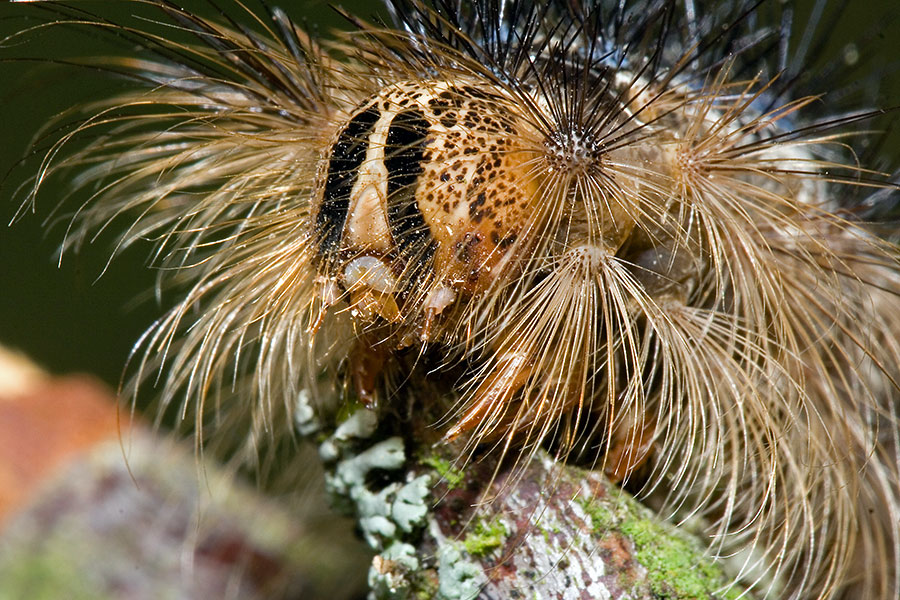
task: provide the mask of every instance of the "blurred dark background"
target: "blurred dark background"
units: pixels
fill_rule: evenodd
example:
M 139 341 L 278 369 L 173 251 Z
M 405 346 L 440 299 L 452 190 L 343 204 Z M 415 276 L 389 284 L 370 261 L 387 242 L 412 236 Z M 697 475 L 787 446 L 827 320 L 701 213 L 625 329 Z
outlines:
M 70 29 L 54 28 L 26 36 L 28 44 L 7 40 L 7 48 L 0 48 L 0 212 L 0 344 L 23 351 L 47 369 L 60 373 L 78 371 L 93 373 L 115 387 L 134 341 L 163 312 L 148 292 L 153 286 L 156 274 L 145 266 L 148 247 L 132 247 L 106 267 L 113 239 L 109 234 L 57 263 L 57 248 L 64 234 L 66 222 L 46 223 L 47 215 L 65 193 L 64 182 L 56 180 L 39 194 L 36 213 L 24 215 L 8 228 L 22 196 L 17 189 L 39 165 L 38 157 L 46 143 L 34 136 L 53 115 L 86 100 L 114 93 L 122 85 L 96 71 L 69 68 L 48 62 L 9 62 L 9 57 L 75 57 L 129 52 L 128 45 Z M 818 33 L 828 39 L 828 55 L 860 64 L 859 79 L 864 80 L 876 71 L 877 86 L 867 85 L 867 106 L 884 107 L 900 104 L 900 28 L 896 0 L 875 0 L 866 3 L 850 1 L 836 25 Z M 293 17 L 325 32 L 347 24 L 322 1 L 276 1 Z M 32 5 L 0 3 L 0 38 L 40 23 L 48 17 Z M 103 2 L 79 2 L 75 5 L 119 20 L 135 11 L 150 15 L 140 3 L 107 1 Z M 878 153 L 883 159 L 882 168 L 895 168 L 900 162 L 900 136 L 893 130 Z M 367 17 L 374 13 L 374 2 L 340 2 L 349 13 Z M 798 24 L 806 23 L 815 0 L 794 1 Z M 178 3 L 207 16 L 215 11 L 207 1 Z M 887 128 L 889 118 L 875 122 L 872 127 Z M 34 143 L 38 150 L 22 163 Z M 219 0 L 219 5 L 230 6 L 228 0 Z M 834 95 L 841 90 L 824 89 Z
M 36 172 L 53 131 L 40 131 L 55 115 L 80 103 L 126 90 L 131 86 L 98 71 L 56 64 L 46 59 L 131 54 L 129 44 L 76 27 L 52 27 L 10 40 L 0 50 L 0 220 L 0 344 L 21 351 L 53 373 L 90 372 L 116 387 L 133 344 L 163 311 L 151 295 L 156 273 L 146 265 L 150 244 L 130 248 L 109 263 L 115 235 L 105 235 L 58 260 L 58 248 L 69 222 L 64 218 L 47 221 L 51 211 L 66 194 L 65 182 L 57 178 L 40 192 L 35 212 L 22 215 L 10 225 L 24 196 L 20 187 Z M 322 0 L 293 0 L 282 4 L 296 21 L 305 22 L 324 35 L 336 28 L 347 28 L 346 20 Z M 54 15 L 31 4 L 13 4 L 0 0 L 0 39 L 52 19 Z M 159 19 L 162 14 L 134 1 L 76 1 L 69 4 L 114 21 L 127 21 L 133 13 Z M 374 3 L 363 1 L 342 2 L 343 9 L 367 17 L 375 13 Z M 216 13 L 210 2 L 197 0 L 177 3 L 207 17 Z M 234 7 L 230 0 L 223 0 L 217 4 Z M 10 57 L 39 59 L 21 62 Z

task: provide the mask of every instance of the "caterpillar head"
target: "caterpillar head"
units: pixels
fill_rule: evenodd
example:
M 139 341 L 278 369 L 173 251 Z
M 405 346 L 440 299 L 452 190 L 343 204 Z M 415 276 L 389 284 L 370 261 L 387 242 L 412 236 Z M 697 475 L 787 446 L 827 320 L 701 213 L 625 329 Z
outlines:
M 523 124 L 502 97 L 459 82 L 425 81 L 395 83 L 354 109 L 341 126 L 322 163 L 312 220 L 327 304 L 338 302 L 335 286 L 347 296 L 356 316 L 369 323 L 375 315 L 385 322 L 402 323 L 397 345 L 440 338 L 434 327 L 443 312 L 452 312 L 451 305 L 483 294 L 511 276 L 528 244 L 515 242 L 529 226 L 538 205 L 538 187 L 528 173 L 531 157 Z

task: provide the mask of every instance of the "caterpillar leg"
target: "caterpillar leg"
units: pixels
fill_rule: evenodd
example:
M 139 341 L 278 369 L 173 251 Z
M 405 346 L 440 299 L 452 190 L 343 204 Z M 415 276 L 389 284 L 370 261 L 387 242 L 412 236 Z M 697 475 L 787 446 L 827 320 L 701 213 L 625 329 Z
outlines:
M 533 373 L 535 363 L 523 353 L 504 353 L 497 359 L 497 363 L 475 392 L 470 406 L 457 422 L 445 433 L 445 439 L 450 442 L 464 433 L 478 429 L 484 438 L 496 437 L 495 433 L 506 433 L 506 427 L 502 427 L 509 407 Z
M 361 336 L 357 340 L 348 358 L 348 370 L 357 398 L 368 408 L 375 408 L 377 404 L 377 384 L 384 370 L 384 366 L 390 350 L 386 345 L 375 343 L 369 336 Z
M 638 469 L 644 465 L 650 456 L 654 437 L 655 428 L 643 412 L 640 416 L 635 416 L 627 419 L 612 428 L 609 445 L 604 463 L 604 472 L 609 479 L 615 483 L 625 480 Z

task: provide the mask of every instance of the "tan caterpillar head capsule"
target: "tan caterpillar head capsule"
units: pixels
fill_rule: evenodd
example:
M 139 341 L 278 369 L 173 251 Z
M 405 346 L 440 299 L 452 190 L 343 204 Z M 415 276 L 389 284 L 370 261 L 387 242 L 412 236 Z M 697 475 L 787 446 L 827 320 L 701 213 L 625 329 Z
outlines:
M 470 85 L 440 81 L 395 83 L 362 104 L 342 123 L 321 166 L 312 222 L 323 279 L 336 282 L 362 321 L 369 322 L 376 316 L 387 322 L 402 322 L 409 333 L 426 340 L 435 337 L 434 321 L 454 303 L 476 296 L 514 275 L 518 259 L 530 246 L 519 238 L 533 224 L 540 200 L 537 179 L 528 172 L 534 168 L 534 152 L 527 149 L 528 134 L 524 123 L 504 98 Z M 339 298 L 333 295 L 325 303 L 334 304 Z

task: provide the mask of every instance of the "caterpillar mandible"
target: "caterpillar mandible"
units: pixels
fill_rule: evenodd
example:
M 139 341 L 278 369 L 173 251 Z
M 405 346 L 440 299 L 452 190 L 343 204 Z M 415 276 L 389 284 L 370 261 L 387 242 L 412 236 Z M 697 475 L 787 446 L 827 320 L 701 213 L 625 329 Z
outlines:
M 162 373 L 161 403 L 193 416 L 201 439 L 216 420 L 250 424 L 243 446 L 254 446 L 262 432 L 285 426 L 298 395 L 311 394 L 326 412 L 344 395 L 396 419 L 403 387 L 422 379 L 452 396 L 435 428 L 444 440 L 466 440 L 464 460 L 487 447 L 515 458 L 548 447 L 558 460 L 586 463 L 664 506 L 705 518 L 712 552 L 724 556 L 751 547 L 790 598 L 895 598 L 900 590 L 900 485 L 898 481 L 896 403 L 900 378 L 900 267 L 897 247 L 866 221 L 897 187 L 891 177 L 856 163 L 847 149 L 853 125 L 876 117 L 878 110 L 821 116 L 820 100 L 785 51 L 789 31 L 767 15 L 781 11 L 776 2 L 726 4 L 649 0 L 619 2 L 388 0 L 389 22 L 371 23 L 347 15 L 354 29 L 326 42 L 308 34 L 278 8 L 247 13 L 254 26 L 199 17 L 165 0 L 151 1 L 189 42 L 117 25 L 63 4 L 59 20 L 88 23 L 135 43 L 138 55 L 107 61 L 107 68 L 134 81 L 134 91 L 90 107 L 93 114 L 55 143 L 26 194 L 33 204 L 46 178 L 74 172 L 73 185 L 91 196 L 78 211 L 66 244 L 74 245 L 99 228 L 120 227 L 122 245 L 154 238 L 163 284 L 179 290 L 179 302 L 146 333 L 137 362 L 137 382 Z M 66 156 L 67 143 L 82 137 L 90 142 Z

